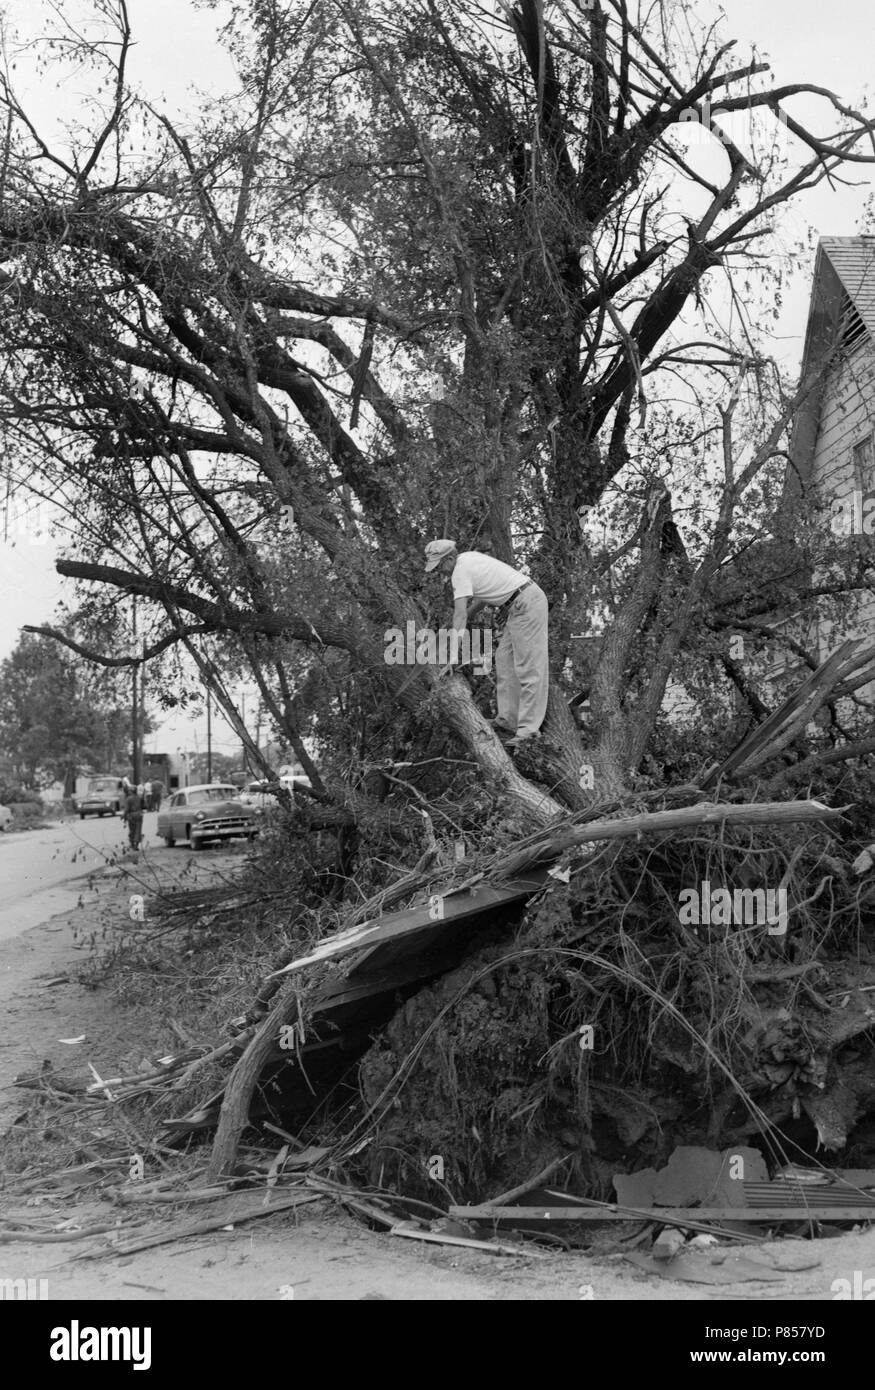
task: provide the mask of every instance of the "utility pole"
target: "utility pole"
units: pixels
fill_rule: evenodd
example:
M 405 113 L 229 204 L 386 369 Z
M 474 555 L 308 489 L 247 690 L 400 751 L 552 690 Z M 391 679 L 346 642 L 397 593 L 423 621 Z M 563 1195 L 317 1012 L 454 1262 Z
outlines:
M 206 704 L 207 726 L 207 782 L 212 783 L 212 759 L 211 736 L 211 700 L 209 687 L 207 687 Z
M 142 659 L 140 667 L 139 698 L 139 737 L 138 742 L 139 764 L 137 772 L 137 783 L 145 780 L 145 726 L 146 718 L 145 695 L 145 677 L 146 667 L 145 663 L 146 641 L 144 636 L 141 645 L 141 653 Z
M 135 663 L 132 667 L 132 708 L 131 712 L 132 726 L 132 757 L 134 786 L 138 785 L 141 780 L 140 729 L 140 722 L 138 704 L 138 684 L 137 667 Z M 132 599 L 133 648 L 136 653 L 137 647 L 137 616 L 136 597 Z
M 241 740 L 242 766 L 243 772 L 247 773 L 250 771 L 245 740 Z M 245 730 L 246 710 L 246 691 L 241 689 L 241 722 Z

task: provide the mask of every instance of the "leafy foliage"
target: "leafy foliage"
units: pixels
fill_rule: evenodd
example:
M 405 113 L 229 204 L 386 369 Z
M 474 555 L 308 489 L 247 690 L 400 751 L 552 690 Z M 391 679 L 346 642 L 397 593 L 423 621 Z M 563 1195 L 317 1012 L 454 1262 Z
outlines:
M 94 671 L 93 666 L 25 633 L 13 653 L 0 666 L 0 752 L 9 758 L 13 771 L 29 789 L 66 777 L 77 769 L 111 770 L 127 762 L 130 731 L 130 711 L 121 704 L 117 682 Z

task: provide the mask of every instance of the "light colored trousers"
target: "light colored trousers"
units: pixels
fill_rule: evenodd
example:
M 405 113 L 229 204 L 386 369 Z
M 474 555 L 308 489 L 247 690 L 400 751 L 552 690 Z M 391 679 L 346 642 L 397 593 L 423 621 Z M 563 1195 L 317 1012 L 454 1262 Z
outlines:
M 538 732 L 546 713 L 549 685 L 548 648 L 548 602 L 543 590 L 535 584 L 531 584 L 518 596 L 509 609 L 505 629 L 495 655 L 498 719 L 520 735 L 529 736 Z

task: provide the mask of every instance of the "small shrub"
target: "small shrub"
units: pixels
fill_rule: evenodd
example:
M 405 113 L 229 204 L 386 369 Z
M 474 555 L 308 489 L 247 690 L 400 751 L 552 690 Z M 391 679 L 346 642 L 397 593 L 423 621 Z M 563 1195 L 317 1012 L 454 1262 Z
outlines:
M 0 781 L 0 803 L 8 806 L 34 804 L 41 809 L 43 804 L 39 793 L 13 784 Z

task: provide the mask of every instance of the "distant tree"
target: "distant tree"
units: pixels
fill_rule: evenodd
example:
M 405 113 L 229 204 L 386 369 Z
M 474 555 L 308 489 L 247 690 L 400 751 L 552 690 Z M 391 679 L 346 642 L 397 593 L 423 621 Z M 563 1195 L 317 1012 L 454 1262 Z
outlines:
M 15 776 L 29 789 L 56 779 L 71 783 L 80 767 L 108 770 L 127 762 L 131 728 L 129 708 L 121 701 L 115 678 L 61 648 L 25 633 L 10 657 L 0 664 L 0 754 L 8 759 Z
M 241 756 L 235 756 L 214 752 L 211 759 L 211 777 L 214 782 L 218 781 L 225 782 L 235 775 L 239 775 L 243 770 Z M 189 774 L 191 783 L 205 783 L 208 779 L 208 761 L 206 752 L 200 752 L 189 756 Z

